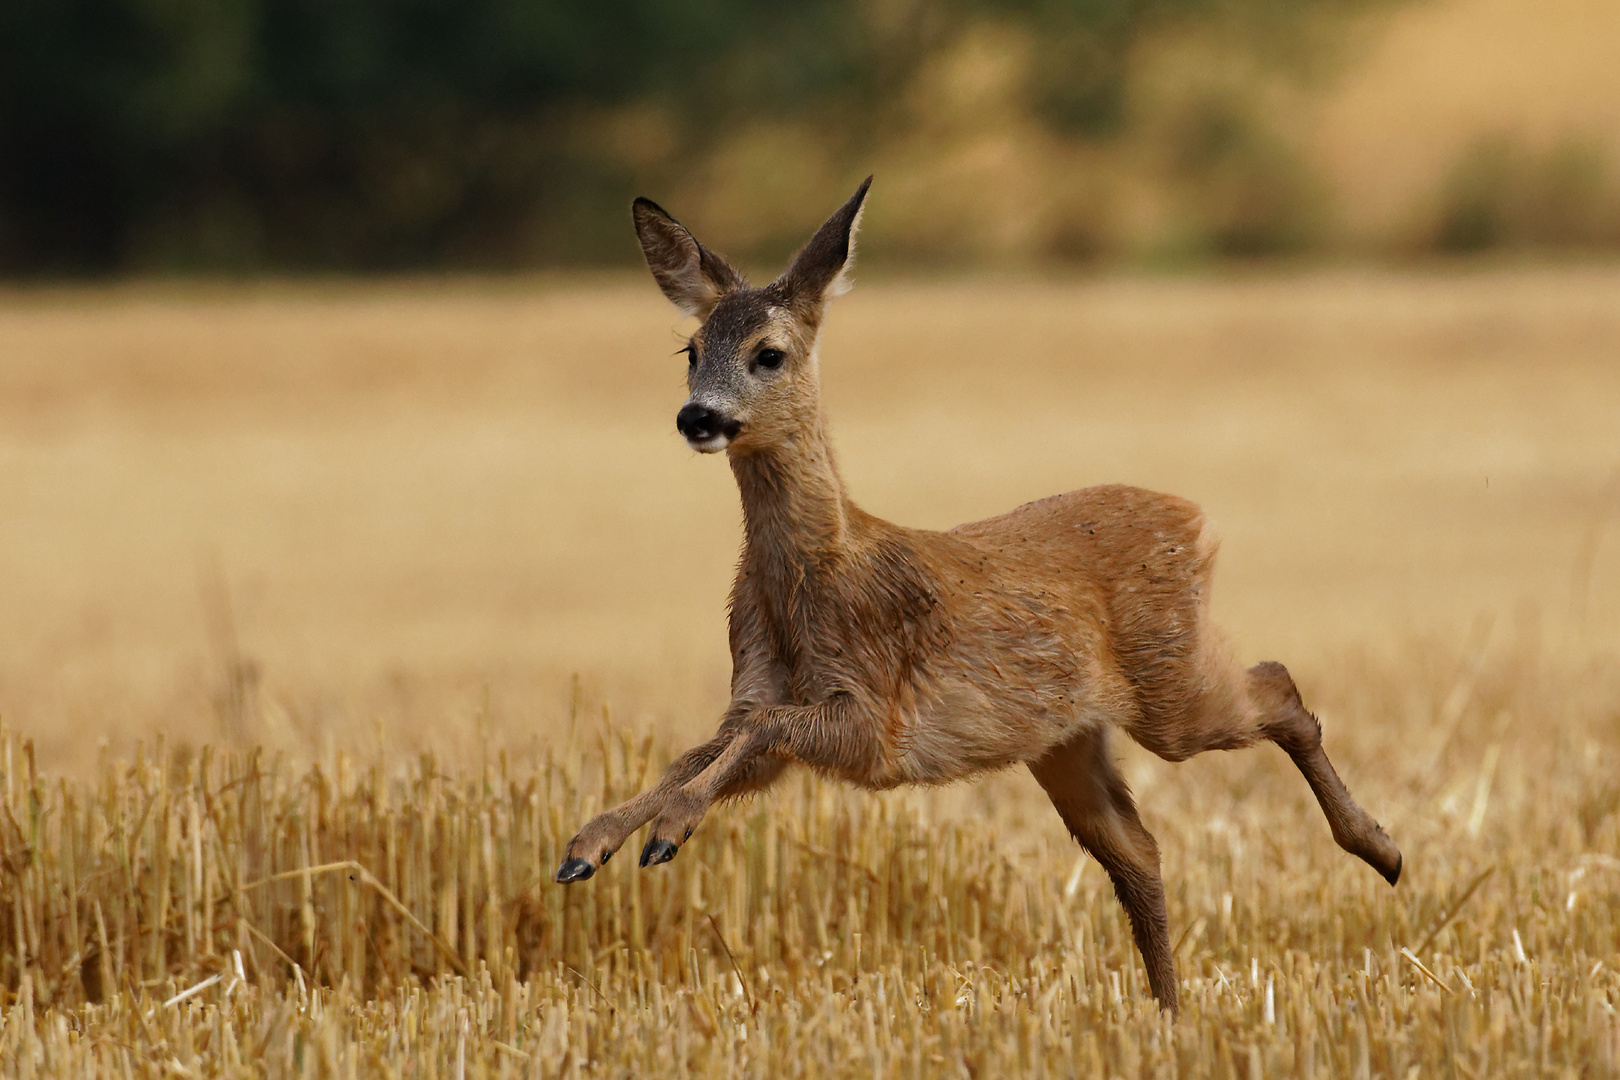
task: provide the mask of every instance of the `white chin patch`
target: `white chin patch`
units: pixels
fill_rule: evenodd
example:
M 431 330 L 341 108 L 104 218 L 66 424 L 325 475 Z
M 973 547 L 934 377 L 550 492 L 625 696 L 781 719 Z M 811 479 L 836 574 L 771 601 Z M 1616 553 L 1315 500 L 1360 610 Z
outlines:
M 731 440 L 723 434 L 718 434 L 705 440 L 697 441 L 688 439 L 688 445 L 693 449 L 701 453 L 715 453 L 725 450 Z

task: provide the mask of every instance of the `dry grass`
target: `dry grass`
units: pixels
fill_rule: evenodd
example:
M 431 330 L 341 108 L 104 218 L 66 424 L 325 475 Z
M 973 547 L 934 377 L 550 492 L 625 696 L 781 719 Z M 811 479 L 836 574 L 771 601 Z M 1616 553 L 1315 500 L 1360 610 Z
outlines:
M 1341 759 L 1408 851 L 1407 879 L 1394 891 L 1333 847 L 1298 778 L 1259 752 L 1213 767 L 1151 770 L 1137 783 L 1164 846 L 1185 996 L 1179 1021 L 1155 1014 L 1122 916 L 1102 878 L 1031 805 L 967 815 L 949 793 L 856 798 L 807 778 L 752 808 L 716 813 L 672 867 L 640 872 L 626 856 L 586 886 L 563 888 L 547 881 L 579 817 L 654 775 L 646 741 L 592 737 L 576 717 L 543 760 L 445 777 L 429 757 L 402 770 L 338 757 L 333 770 L 300 772 L 256 754 L 183 753 L 106 768 L 95 783 L 50 783 L 11 737 L 5 745 L 5 895 L 15 932 L 0 949 L 0 976 L 13 990 L 0 1036 L 0 1060 L 10 1074 L 357 1075 L 731 1075 L 1410 1075 L 1614 1075 L 1620 1068 L 1620 871 L 1616 736 L 1620 734 L 1620 680 L 1611 668 L 1571 684 L 1527 657 L 1502 657 L 1488 674 L 1466 665 L 1449 688 L 1413 670 L 1388 673 L 1354 711 L 1373 730 Z M 1415 738 L 1406 719 L 1438 715 L 1439 725 Z M 1464 726 L 1486 728 L 1489 745 L 1458 736 Z
M 13 294 L 0 300 L 0 604 L 0 702 L 9 728 L 0 751 L 0 974 L 4 1073 L 441 1075 L 516 1073 L 866 1075 L 1613 1075 L 1620 1070 L 1620 785 L 1620 570 L 1613 527 L 1620 500 L 1620 274 L 1592 269 L 1454 276 L 862 286 L 830 325 L 825 378 L 847 474 L 869 508 L 939 526 L 1052 491 L 1116 478 L 1183 492 L 1207 504 L 1227 535 L 1216 605 L 1247 658 L 1281 658 L 1298 674 L 1350 786 L 1404 847 L 1408 874 L 1395 891 L 1335 848 L 1301 780 L 1269 749 L 1169 766 L 1122 747 L 1146 820 L 1162 842 L 1186 1008 L 1174 1023 L 1154 1014 L 1117 904 L 1022 773 L 948 789 L 866 797 L 798 777 L 767 799 L 714 813 L 672 866 L 640 872 L 627 854 L 584 886 L 550 886 L 559 845 L 604 799 L 629 791 L 719 713 L 725 680 L 721 603 L 738 532 L 726 470 L 679 450 L 668 427 L 680 390 L 669 320 L 648 285 L 524 285 Z M 133 747 L 163 730 L 178 750 Z

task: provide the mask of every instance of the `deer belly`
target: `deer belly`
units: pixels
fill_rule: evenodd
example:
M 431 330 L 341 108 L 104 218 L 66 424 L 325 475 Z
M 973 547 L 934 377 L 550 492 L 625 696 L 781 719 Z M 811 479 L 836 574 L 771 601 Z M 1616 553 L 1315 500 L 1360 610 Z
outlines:
M 1101 723 L 1107 712 L 1070 687 L 1018 688 L 979 685 L 968 680 L 940 682 L 919 695 L 915 709 L 897 723 L 889 764 L 894 783 L 942 783 L 1040 758 L 1047 750 L 1072 738 L 1080 729 Z

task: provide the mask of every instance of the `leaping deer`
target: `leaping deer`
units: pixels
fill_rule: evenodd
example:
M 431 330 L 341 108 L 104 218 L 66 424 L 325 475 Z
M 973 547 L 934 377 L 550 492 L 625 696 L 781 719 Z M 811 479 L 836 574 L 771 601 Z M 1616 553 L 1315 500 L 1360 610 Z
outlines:
M 587 879 L 642 825 L 653 822 L 640 865 L 668 862 L 716 801 L 767 788 L 793 761 L 869 789 L 953 781 L 1020 762 L 1027 764 L 1075 839 L 1104 867 L 1126 912 L 1156 1000 L 1173 1011 L 1177 995 L 1158 851 L 1108 750 L 1112 726 L 1170 762 L 1270 739 L 1290 755 L 1316 796 L 1338 844 L 1396 884 L 1403 862 L 1396 845 L 1350 795 L 1323 751 L 1319 726 L 1281 663 L 1239 667 L 1207 622 L 1208 589 L 1217 543 L 1199 507 L 1183 499 L 1116 484 L 1061 494 L 944 532 L 899 527 L 864 512 L 849 498 L 837 469 L 820 404 L 817 340 L 826 302 L 847 289 L 854 242 L 870 176 L 769 285 L 757 289 L 651 200 L 636 199 L 632 215 L 646 261 L 666 298 L 702 323 L 686 347 L 690 396 L 675 418 L 678 431 L 698 452 L 726 451 L 740 491 L 746 538 L 730 600 L 731 700 L 715 737 L 679 756 L 653 788 L 593 818 L 568 844 L 558 882 Z

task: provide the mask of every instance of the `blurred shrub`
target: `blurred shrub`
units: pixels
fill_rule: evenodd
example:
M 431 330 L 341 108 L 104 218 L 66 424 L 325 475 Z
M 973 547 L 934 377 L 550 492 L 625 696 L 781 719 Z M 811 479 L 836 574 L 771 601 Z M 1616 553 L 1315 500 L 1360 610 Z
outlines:
M 1199 26 L 1248 28 L 1231 39 L 1253 42 L 1357 0 L 955 0 L 612 0 L 590 4 L 557 0 L 8 0 L 0 6 L 0 270 L 21 274 L 133 269 L 492 267 L 632 259 L 622 207 L 642 184 L 653 191 L 715 192 L 736 163 L 782 200 L 825 200 L 876 157 L 933 159 L 937 175 L 973 179 L 975 165 L 926 148 L 902 149 L 944 108 L 916 90 L 936 60 L 991 26 L 1018 40 L 1006 110 L 1022 149 L 1081 170 L 1101 168 L 1086 149 L 1121 144 L 1143 123 L 1127 101 L 1136 58 L 1152 35 Z M 1188 124 L 1179 176 L 1211 178 L 1188 219 L 1214 250 L 1265 251 L 1297 244 L 1305 216 L 1298 172 L 1285 147 L 1252 113 L 1224 106 Z M 970 257 L 982 249 L 1089 257 L 1121 246 L 1097 213 L 1076 213 L 1070 202 L 1011 227 L 1016 236 L 961 241 L 952 249 Z M 772 254 L 789 242 L 787 225 L 765 227 L 733 198 L 731 231 L 749 253 Z
M 1612 191 L 1602 149 L 1589 143 L 1568 140 L 1538 155 L 1500 135 L 1479 140 L 1464 151 L 1443 182 L 1433 233 L 1433 246 L 1444 252 L 1469 253 L 1500 247 L 1593 247 L 1620 242 L 1620 198 Z

